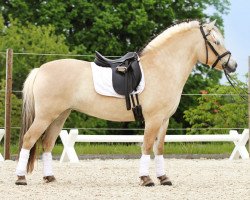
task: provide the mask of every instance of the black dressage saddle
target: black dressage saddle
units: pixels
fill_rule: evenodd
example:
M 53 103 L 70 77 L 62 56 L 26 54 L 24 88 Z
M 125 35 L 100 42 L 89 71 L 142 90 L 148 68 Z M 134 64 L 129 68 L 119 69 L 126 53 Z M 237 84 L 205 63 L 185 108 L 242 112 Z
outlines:
M 136 91 L 136 90 L 141 80 L 142 75 L 141 70 L 139 64 L 139 58 L 136 52 L 129 52 L 120 58 L 112 60 L 105 57 L 98 52 L 96 50 L 96 56 L 94 62 L 99 66 L 104 67 L 108 67 L 112 69 L 112 82 L 114 90 L 119 94 L 125 96 L 127 110 L 131 110 L 131 102 L 132 100 L 133 107 L 132 109 L 136 120 L 143 121 L 143 118 L 141 106 L 139 105 L 139 101 L 137 93 L 135 96 L 136 98 L 137 106 L 135 103 L 134 97 L 131 92 Z

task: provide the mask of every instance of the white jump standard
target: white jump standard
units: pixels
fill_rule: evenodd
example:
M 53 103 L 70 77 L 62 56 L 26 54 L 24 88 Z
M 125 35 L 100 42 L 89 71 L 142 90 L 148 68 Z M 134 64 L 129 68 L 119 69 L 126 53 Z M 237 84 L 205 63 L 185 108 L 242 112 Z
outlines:
M 64 145 L 64 149 L 59 162 L 65 162 L 78 163 L 79 161 L 78 157 L 74 148 L 74 144 L 77 142 L 125 142 L 127 143 L 132 142 L 136 142 L 140 143 L 143 142 L 143 135 L 78 135 L 78 129 L 71 129 L 68 134 L 66 130 L 61 130 L 60 137 Z M 242 134 L 238 134 L 237 130 L 230 130 L 228 135 L 221 135 L 223 134 L 217 135 L 167 135 L 165 138 L 165 142 L 234 142 L 235 147 L 229 159 L 231 160 L 240 158 L 245 159 L 249 159 L 249 154 L 246 148 L 246 144 L 249 139 L 249 129 L 245 129 Z M 142 162 L 146 162 L 146 158 L 142 160 L 145 160 Z
M 5 130 L 4 129 L 0 129 L 0 143 L 5 133 Z M 1 153 L 0 154 L 0 161 L 4 161 L 4 159 Z

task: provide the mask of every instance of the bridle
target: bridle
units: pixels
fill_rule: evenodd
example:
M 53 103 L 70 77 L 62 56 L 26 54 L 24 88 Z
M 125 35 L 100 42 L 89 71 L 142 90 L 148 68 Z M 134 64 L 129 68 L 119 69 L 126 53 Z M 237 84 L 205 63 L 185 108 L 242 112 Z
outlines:
M 246 101 L 248 99 L 246 98 L 245 98 L 244 94 L 241 94 L 238 89 L 237 89 L 235 85 L 238 83 L 235 83 L 229 74 L 226 70 L 225 67 L 228 66 L 228 63 L 231 57 L 231 52 L 229 51 L 227 51 L 220 55 L 215 49 L 214 47 L 207 38 L 208 34 L 209 36 L 211 32 L 210 30 L 206 35 L 202 25 L 200 25 L 200 30 L 204 39 L 205 43 L 206 51 L 206 66 L 208 63 L 208 45 L 213 52 L 217 58 L 215 62 L 213 63 L 212 68 L 214 68 L 218 63 L 221 59 L 227 55 L 229 55 L 229 57 L 226 63 L 221 65 L 225 74 L 225 76 L 230 84 L 234 89 L 240 96 L 242 99 Z M 243 91 L 243 93 L 249 94 L 246 92 L 241 88 L 239 89 Z
M 229 51 L 227 51 L 220 55 L 215 49 L 208 39 L 207 38 L 208 34 L 209 36 L 211 31 L 209 31 L 206 35 L 202 25 L 200 25 L 200 30 L 204 39 L 205 43 L 206 51 L 206 64 L 208 64 L 208 45 L 217 58 L 216 61 L 213 63 L 212 68 L 213 68 L 217 65 L 220 60 L 221 62 L 221 59 L 227 55 L 229 55 L 229 57 L 226 63 L 222 65 L 222 66 L 224 70 L 225 66 L 227 66 L 231 56 L 231 52 Z

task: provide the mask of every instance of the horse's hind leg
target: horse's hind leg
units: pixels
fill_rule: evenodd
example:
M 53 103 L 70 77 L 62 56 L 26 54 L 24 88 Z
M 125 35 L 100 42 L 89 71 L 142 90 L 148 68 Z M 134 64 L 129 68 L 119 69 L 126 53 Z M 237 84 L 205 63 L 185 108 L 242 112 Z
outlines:
M 55 142 L 65 122 L 71 111 L 72 110 L 66 110 L 49 126 L 44 135 L 42 139 L 42 143 L 43 149 L 44 152 L 42 156 L 43 162 L 43 178 L 46 183 L 52 182 L 56 180 L 55 179 L 52 168 L 52 150 L 55 144 Z
M 30 151 L 31 149 L 50 124 L 53 121 L 48 119 L 46 120 L 44 119 L 36 116 L 32 124 L 29 129 L 25 134 L 23 138 L 22 148 L 20 154 L 18 164 L 16 170 L 16 174 L 18 178 L 16 182 L 14 183 L 17 185 L 27 185 L 27 183 L 25 177 L 25 176 L 27 172 L 27 165 L 28 161 L 30 158 Z M 31 167 L 33 170 L 33 159 L 32 162 L 32 167 Z
M 169 120 L 164 120 L 162 125 L 159 131 L 156 139 L 154 144 L 154 148 L 155 159 L 156 175 L 159 180 L 161 185 L 172 185 L 171 181 L 169 179 L 166 175 L 165 173 L 164 162 L 164 156 L 163 158 L 165 139 L 166 131 L 168 126 Z

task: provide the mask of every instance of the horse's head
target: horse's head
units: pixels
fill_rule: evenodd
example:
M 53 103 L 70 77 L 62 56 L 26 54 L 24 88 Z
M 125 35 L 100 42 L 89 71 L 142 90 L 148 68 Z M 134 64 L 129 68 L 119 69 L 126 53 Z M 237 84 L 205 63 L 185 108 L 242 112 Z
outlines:
M 215 68 L 219 70 L 223 70 L 227 73 L 235 72 L 237 65 L 236 61 L 232 59 L 230 51 L 227 50 L 224 45 L 224 39 L 221 33 L 217 27 L 215 25 L 215 21 L 214 21 L 207 24 L 201 25 L 200 28 L 204 43 L 201 46 L 200 44 L 201 48 L 198 52 L 198 58 L 201 63 L 207 64 L 213 68 Z

